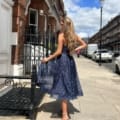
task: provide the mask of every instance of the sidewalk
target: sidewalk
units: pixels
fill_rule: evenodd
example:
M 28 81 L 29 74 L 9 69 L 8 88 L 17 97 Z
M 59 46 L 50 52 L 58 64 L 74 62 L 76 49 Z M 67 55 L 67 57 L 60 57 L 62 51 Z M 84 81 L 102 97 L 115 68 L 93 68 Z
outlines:
M 78 72 L 80 79 L 81 84 L 84 92 L 84 96 L 72 101 L 70 101 L 69 106 L 69 110 L 71 118 L 71 120 L 120 120 L 120 76 L 110 71 L 103 66 L 98 66 L 98 64 L 92 61 L 81 56 L 80 57 L 80 58 L 75 57 L 76 64 Z M 50 98 L 49 95 L 46 94 L 42 102 L 39 106 L 37 115 L 36 120 L 62 120 L 59 118 L 51 118 L 51 115 L 57 111 L 59 111 L 59 107 L 60 105 L 59 101 L 55 101 L 55 99 Z M 0 120 L 25 120 L 25 117 L 21 116 L 14 116 L 4 117 L 0 116 Z

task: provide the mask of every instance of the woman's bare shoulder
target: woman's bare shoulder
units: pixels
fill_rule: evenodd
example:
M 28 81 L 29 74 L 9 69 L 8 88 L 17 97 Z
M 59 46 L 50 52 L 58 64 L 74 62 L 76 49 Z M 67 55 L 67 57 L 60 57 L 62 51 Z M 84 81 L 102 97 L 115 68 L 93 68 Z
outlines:
M 60 32 L 58 36 L 58 38 L 62 38 L 63 40 L 64 36 L 64 33 L 62 32 Z
M 60 32 L 59 35 L 62 36 L 65 34 L 62 32 Z

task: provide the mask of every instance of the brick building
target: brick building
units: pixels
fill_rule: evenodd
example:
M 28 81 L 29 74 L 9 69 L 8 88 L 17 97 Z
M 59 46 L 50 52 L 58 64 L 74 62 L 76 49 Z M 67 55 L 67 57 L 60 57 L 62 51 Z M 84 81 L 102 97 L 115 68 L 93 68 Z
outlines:
M 0 21 L 3 25 L 4 27 L 5 23 L 4 20 L 7 20 L 6 18 L 9 18 L 10 22 L 8 21 L 8 24 L 6 25 L 10 25 L 10 32 L 8 37 L 10 37 L 9 42 L 6 47 L 10 46 L 9 47 L 7 54 L 10 56 L 7 56 L 9 62 L 5 63 L 10 65 L 6 66 L 10 68 L 10 70 L 5 70 L 4 74 L 5 73 L 10 73 L 15 75 L 19 75 L 22 73 L 23 65 L 23 52 L 25 39 L 24 35 L 25 35 L 26 28 L 30 27 L 32 31 L 38 30 L 41 32 L 45 32 L 49 29 L 54 32 L 56 32 L 59 28 L 60 27 L 59 23 L 60 17 L 65 15 L 64 6 L 63 0 L 1 0 L 0 4 L 4 7 L 4 9 L 0 7 L 0 10 L 7 11 L 7 13 L 5 12 L 8 17 L 4 16 L 4 19 L 1 21 Z M 4 37 L 7 31 L 7 26 L 6 27 L 6 31 L 4 31 L 4 33 L 2 41 L 4 41 L 5 37 Z M 0 33 L 2 37 L 2 28 L 0 32 Z M 1 11 L 0 13 L 1 17 L 3 13 Z M 0 53 L 3 54 L 1 51 Z M 1 63 L 0 63 L 1 65 L 3 64 Z M 6 45 L 5 43 L 4 46 Z
M 106 48 L 113 51 L 114 52 L 120 52 L 120 15 L 117 16 L 108 22 L 109 23 L 105 25 L 101 30 L 102 34 L 102 38 L 101 43 L 102 48 Z M 89 39 L 89 43 L 97 43 L 99 46 L 100 38 L 101 40 L 101 35 L 100 31 L 94 35 Z

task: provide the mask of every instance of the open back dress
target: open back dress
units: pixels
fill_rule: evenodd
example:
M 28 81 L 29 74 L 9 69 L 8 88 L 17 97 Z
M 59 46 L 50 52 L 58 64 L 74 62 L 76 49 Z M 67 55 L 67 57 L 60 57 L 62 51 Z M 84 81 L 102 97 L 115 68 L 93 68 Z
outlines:
M 74 99 L 78 96 L 83 96 L 83 92 L 81 87 L 79 78 L 78 78 L 75 62 L 73 56 L 70 55 L 67 46 L 64 45 L 62 50 L 62 54 L 61 55 L 57 57 L 56 62 L 56 67 L 52 69 L 55 69 L 54 82 L 52 90 L 50 92 L 51 96 L 57 99 L 65 99 L 69 100 Z

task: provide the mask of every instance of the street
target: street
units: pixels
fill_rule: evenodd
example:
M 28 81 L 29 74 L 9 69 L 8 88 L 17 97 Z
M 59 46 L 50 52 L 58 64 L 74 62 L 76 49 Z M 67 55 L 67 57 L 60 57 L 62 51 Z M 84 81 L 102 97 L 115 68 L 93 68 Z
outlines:
M 82 56 L 81 55 L 78 59 L 77 56 L 74 56 L 75 58 L 77 69 L 80 80 L 81 85 L 83 89 L 84 95 L 83 97 L 79 97 L 78 99 L 70 101 L 69 104 L 69 111 L 71 118 L 71 120 L 120 120 L 120 79 L 119 75 L 116 74 L 104 66 L 105 65 L 100 66 L 95 62 Z M 38 109 L 36 115 L 36 120 L 61 120 L 60 117 L 56 118 L 54 118 L 51 116 L 59 111 L 60 111 L 60 101 L 57 101 L 49 96 L 47 93 L 38 107 Z M 2 112 L 0 115 L 0 120 L 24 120 L 27 118 L 23 115 L 13 115 L 9 115 L 7 112 L 3 114 Z
M 98 63 L 95 62 L 89 59 L 85 58 L 81 56 L 78 58 L 75 56 L 76 65 L 78 70 L 78 72 L 80 79 L 81 84 L 84 92 L 84 96 L 75 100 L 71 101 L 69 105 L 69 109 L 70 115 L 72 120 L 119 120 L 120 118 L 120 94 L 120 82 L 119 75 L 116 74 L 111 71 L 107 68 L 102 65 L 103 66 L 99 66 Z M 48 120 L 52 120 L 51 117 L 51 116 L 55 111 L 59 111 L 59 107 L 57 103 L 54 101 L 55 100 L 48 97 L 47 95 L 42 104 L 41 114 L 38 115 L 37 119 L 40 118 L 41 118 L 44 120 L 45 120 L 45 118 Z M 53 120 L 57 120 L 55 117 Z M 58 106 L 56 107 L 52 108 L 54 107 L 52 106 Z M 47 116 L 44 118 L 43 116 Z
M 46 73 L 44 70 L 39 74 L 45 73 L 48 81 L 53 78 L 60 78 L 57 82 L 53 82 L 57 87 L 51 86 L 58 89 L 58 92 L 62 91 L 62 94 L 69 93 L 73 95 L 75 89 L 78 94 L 77 85 L 80 81 L 83 91 L 83 97 L 79 97 L 74 100 L 68 101 L 69 114 L 72 120 L 120 120 L 120 60 L 120 4 L 117 4 L 120 0 L 54 0 L 0 0 L 0 35 L 1 36 L 0 53 L 0 120 L 24 120 L 28 119 L 33 120 L 61 120 L 61 102 L 50 97 L 50 95 L 44 93 L 40 90 L 41 84 L 38 83 L 38 72 L 40 63 L 44 62 L 48 63 L 49 60 L 58 58 L 61 64 L 54 67 L 46 67 Z M 76 67 L 78 76 L 76 77 L 76 71 L 74 66 L 74 62 L 72 62 L 71 55 L 75 58 Z M 64 59 L 65 54 L 69 56 L 70 60 Z M 55 71 L 55 77 L 48 71 Z M 56 74 L 60 69 L 59 73 L 64 73 L 67 75 L 61 74 Z M 77 77 L 79 81 L 74 85 Z M 62 88 L 68 89 L 63 92 L 61 88 Z M 102 60 L 107 61 L 113 61 L 111 62 L 102 62 Z M 68 64 L 68 70 L 65 69 L 67 64 Z M 47 72 L 51 77 L 47 77 Z M 57 83 L 62 83 L 62 85 L 56 84 Z M 55 90 L 55 94 L 57 94 L 57 90 Z M 101 63 L 95 62 L 100 61 Z

